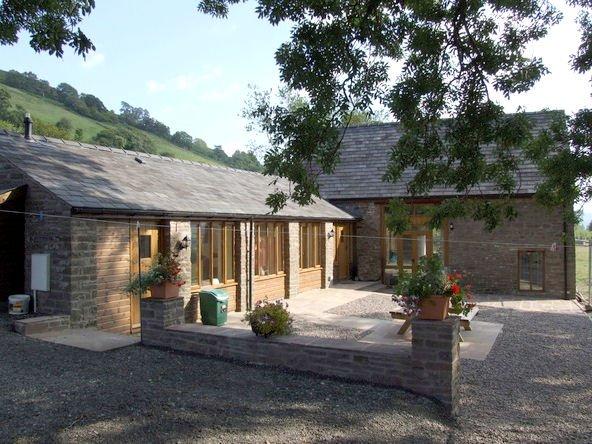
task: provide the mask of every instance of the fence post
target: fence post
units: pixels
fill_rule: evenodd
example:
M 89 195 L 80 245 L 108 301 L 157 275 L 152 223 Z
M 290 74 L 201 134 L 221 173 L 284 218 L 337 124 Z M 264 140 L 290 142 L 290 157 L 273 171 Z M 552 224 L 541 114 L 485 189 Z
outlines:
M 588 307 L 592 307 L 592 299 L 591 295 L 592 295 L 591 289 L 592 283 L 592 240 L 588 240 Z

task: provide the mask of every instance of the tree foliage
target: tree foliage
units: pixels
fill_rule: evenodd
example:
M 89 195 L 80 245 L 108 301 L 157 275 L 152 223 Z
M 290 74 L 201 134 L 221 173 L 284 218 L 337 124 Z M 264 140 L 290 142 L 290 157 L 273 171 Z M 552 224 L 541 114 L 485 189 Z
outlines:
M 64 52 L 64 46 L 71 47 L 76 53 L 84 56 L 95 49 L 89 38 L 77 27 L 84 17 L 90 14 L 95 6 L 95 0 L 61 0 L 57 1 L 19 0 L 1 0 L 0 5 L 0 45 L 12 45 L 18 42 L 20 33 L 24 31 L 30 35 L 29 45 L 37 52 L 47 51 L 51 55 L 62 57 Z
M 560 124 L 541 135 L 533 134 L 530 121 L 525 113 L 506 114 L 499 100 L 530 89 L 547 71 L 540 57 L 529 55 L 527 46 L 545 36 L 550 29 L 562 16 L 548 0 L 507 1 L 503 0 L 404 1 L 319 2 L 312 0 L 279 1 L 258 0 L 255 13 L 272 24 L 289 23 L 292 27 L 290 39 L 279 47 L 275 56 L 282 81 L 288 89 L 307 98 L 306 103 L 294 108 L 260 95 L 251 109 L 251 115 L 268 135 L 269 145 L 265 158 L 264 172 L 289 178 L 294 184 L 290 193 L 280 192 L 270 196 L 268 202 L 276 212 L 290 199 L 306 205 L 319 192 L 316 177 L 319 172 L 330 174 L 339 160 L 341 138 L 353 112 L 366 112 L 377 104 L 384 106 L 400 124 L 403 135 L 393 147 L 390 162 L 384 176 L 386 181 L 399 181 L 406 170 L 413 169 L 415 174 L 408 186 L 409 196 L 425 196 L 437 186 L 455 190 L 458 196 L 434 209 L 433 223 L 447 216 L 470 216 L 492 228 L 516 215 L 510 198 L 520 189 L 515 170 L 526 157 L 535 160 L 548 179 L 539 189 L 539 196 L 549 204 L 571 208 L 573 201 L 590 195 L 585 189 L 588 174 L 589 140 L 584 140 L 581 149 L 570 150 L 571 137 L 585 139 L 589 133 L 586 112 L 563 124 L 566 130 L 559 130 Z M 573 60 L 573 68 L 586 73 L 592 66 L 592 28 L 585 12 L 580 18 L 582 44 Z M 202 0 L 200 10 L 216 17 L 226 17 L 231 6 L 239 0 Z M 472 199 L 483 182 L 491 183 L 502 199 Z M 403 201 L 393 201 L 390 206 L 396 226 L 406 214 Z M 573 170 L 568 176 L 559 174 L 566 166 Z M 588 5 L 588 0 L 572 0 L 572 4 Z M 490 151 L 488 157 L 483 150 L 486 145 Z

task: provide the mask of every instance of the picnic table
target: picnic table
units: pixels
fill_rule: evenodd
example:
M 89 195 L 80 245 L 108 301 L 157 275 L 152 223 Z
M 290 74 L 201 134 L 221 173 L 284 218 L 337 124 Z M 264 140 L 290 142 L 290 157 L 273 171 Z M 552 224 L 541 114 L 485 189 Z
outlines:
M 411 326 L 411 322 L 414 316 L 407 315 L 400 310 L 395 311 L 390 311 L 391 318 L 405 321 L 398 331 L 398 335 L 404 335 Z M 479 313 L 479 309 L 475 303 L 469 303 L 470 311 L 465 315 L 460 315 L 460 323 L 462 328 L 466 331 L 471 331 L 471 320 Z M 462 335 L 461 337 L 461 343 L 462 341 Z

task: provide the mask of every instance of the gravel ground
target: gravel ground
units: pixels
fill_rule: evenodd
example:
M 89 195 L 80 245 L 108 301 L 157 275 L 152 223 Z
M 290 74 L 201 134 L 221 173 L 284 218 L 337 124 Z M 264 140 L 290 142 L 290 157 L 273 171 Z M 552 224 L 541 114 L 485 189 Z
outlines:
M 391 319 L 389 312 L 394 310 L 397 306 L 392 300 L 392 294 L 388 293 L 374 293 L 370 295 L 353 301 L 343 305 L 339 306 L 327 311 L 328 313 L 346 316 L 357 316 L 367 318 L 386 320 Z
M 558 301 L 558 312 L 539 312 L 486 306 L 489 298 L 482 296 L 476 299 L 483 302 L 476 320 L 501 323 L 504 327 L 486 361 L 462 360 L 461 385 L 462 404 L 458 427 L 450 433 L 451 442 L 592 442 L 592 321 L 581 313 L 565 313 L 561 308 L 568 302 Z M 391 318 L 388 313 L 393 307 L 390 294 L 373 294 L 330 310 L 335 314 L 383 319 Z
M 327 338 L 351 340 L 356 340 L 368 333 L 365 329 L 346 328 L 333 325 L 315 323 L 303 321 L 296 318 L 293 324 L 293 335 L 310 336 L 322 338 Z
M 104 353 L 95 353 L 34 340 L 8 332 L 5 314 L 0 317 L 0 366 L 0 442 L 192 442 L 330 442 L 389 441 L 443 442 L 451 434 L 452 426 L 444 417 L 441 409 L 429 400 L 398 390 L 326 379 L 148 348 L 135 346 Z
M 137 442 L 237 441 L 244 442 L 327 442 L 591 442 L 592 431 L 592 360 L 590 356 L 592 324 L 586 315 L 538 312 L 482 306 L 477 320 L 504 323 L 503 329 L 486 361 L 462 360 L 461 394 L 462 398 L 461 416 L 454 424 L 444 418 L 440 409 L 428 400 L 397 390 L 343 382 L 135 346 L 106 353 L 94 353 L 28 339 L 6 331 L 6 317 L 0 317 L 0 442 Z M 392 306 L 389 294 L 370 296 L 333 310 L 339 314 L 369 316 L 373 313 L 387 313 Z

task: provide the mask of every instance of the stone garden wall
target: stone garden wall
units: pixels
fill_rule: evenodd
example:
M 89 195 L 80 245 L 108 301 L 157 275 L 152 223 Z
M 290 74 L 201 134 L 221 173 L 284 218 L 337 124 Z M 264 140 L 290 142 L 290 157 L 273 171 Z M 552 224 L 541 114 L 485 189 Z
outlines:
M 402 388 L 438 400 L 453 417 L 458 412 L 458 390 L 460 366 L 459 355 L 459 321 L 455 317 L 442 322 L 424 321 L 413 321 L 414 336 L 412 344 L 404 343 L 389 345 L 373 344 L 335 339 L 324 339 L 301 336 L 289 336 L 266 339 L 257 337 L 249 330 L 184 323 L 183 298 L 166 300 L 143 299 L 141 303 L 142 317 L 142 345 L 164 348 L 256 364 L 275 366 L 321 375 Z

